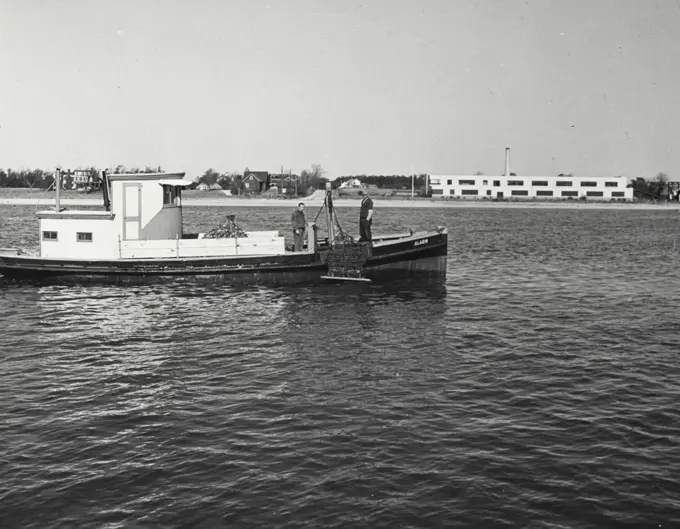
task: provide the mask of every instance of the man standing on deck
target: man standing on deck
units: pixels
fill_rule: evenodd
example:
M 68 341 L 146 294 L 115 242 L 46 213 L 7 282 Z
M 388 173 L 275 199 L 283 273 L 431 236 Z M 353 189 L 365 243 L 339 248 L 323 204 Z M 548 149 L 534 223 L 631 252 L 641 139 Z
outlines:
M 304 212 L 304 203 L 300 202 L 296 210 L 293 211 L 291 219 L 294 237 L 294 252 L 302 251 L 305 231 L 306 227 L 306 222 Z
M 365 241 L 372 242 L 372 236 L 371 229 L 373 210 L 373 200 L 365 193 L 361 203 L 359 225 L 360 231 L 360 237 L 359 242 Z

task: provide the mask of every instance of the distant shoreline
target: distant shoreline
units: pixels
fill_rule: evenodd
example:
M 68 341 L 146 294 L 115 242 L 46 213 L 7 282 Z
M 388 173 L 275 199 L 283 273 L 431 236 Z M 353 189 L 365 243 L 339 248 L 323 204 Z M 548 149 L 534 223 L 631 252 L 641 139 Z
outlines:
M 394 199 L 386 200 L 374 199 L 375 208 L 409 208 L 416 209 L 449 208 L 522 209 L 573 209 L 630 210 L 680 210 L 680 205 L 676 203 L 661 204 L 616 202 L 608 203 L 588 203 L 583 201 L 527 202 L 495 202 L 475 200 L 464 201 L 460 200 L 453 201 Z M 241 198 L 224 196 L 219 198 L 201 197 L 185 198 L 182 204 L 186 207 L 265 207 L 294 208 L 298 201 L 287 199 Z M 55 197 L 3 197 L 0 189 L 0 205 L 11 206 L 33 205 L 48 208 L 55 206 Z M 99 198 L 61 198 L 61 205 L 65 207 L 90 207 L 103 206 L 103 201 Z M 359 201 L 351 199 L 334 199 L 334 205 L 339 208 L 359 208 Z M 324 201 L 319 199 L 299 198 L 309 207 L 321 207 Z

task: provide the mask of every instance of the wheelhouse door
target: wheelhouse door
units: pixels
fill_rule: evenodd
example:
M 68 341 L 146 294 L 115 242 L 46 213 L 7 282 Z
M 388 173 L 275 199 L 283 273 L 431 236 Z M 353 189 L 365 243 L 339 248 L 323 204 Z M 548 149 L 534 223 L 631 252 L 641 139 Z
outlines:
M 124 222 L 124 229 L 123 238 L 126 240 L 138 240 L 141 228 L 141 186 L 137 184 L 124 184 L 124 206 L 123 210 Z

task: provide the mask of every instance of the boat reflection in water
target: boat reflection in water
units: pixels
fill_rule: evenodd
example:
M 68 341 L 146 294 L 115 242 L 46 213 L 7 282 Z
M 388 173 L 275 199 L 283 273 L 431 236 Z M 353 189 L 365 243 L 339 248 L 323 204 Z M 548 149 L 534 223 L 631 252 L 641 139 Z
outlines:
M 351 416 L 368 402 L 388 414 L 392 412 L 390 399 L 382 397 L 400 391 L 403 384 L 410 384 L 410 373 L 428 371 L 434 376 L 451 347 L 447 330 L 447 286 L 444 277 L 396 280 L 388 284 L 356 284 L 326 285 L 294 291 L 287 287 L 286 308 L 281 315 L 286 318 L 286 325 L 281 334 L 292 364 L 303 370 L 306 376 L 295 376 L 295 391 L 301 395 L 324 395 L 321 403 L 300 398 L 305 405 L 330 407 L 338 413 Z
M 285 294 L 287 308 L 284 313 L 288 320 L 289 328 L 309 326 L 310 322 L 323 321 L 323 334 L 331 335 L 335 332 L 342 335 L 347 329 L 362 330 L 378 330 L 399 335 L 410 326 L 432 329 L 438 325 L 441 316 L 445 314 L 447 293 L 446 277 L 442 274 L 425 277 L 421 275 L 410 278 L 400 278 L 387 282 L 366 284 L 346 283 L 340 285 L 331 283 L 316 285 L 312 288 L 296 289 L 289 287 L 281 287 L 276 290 Z
M 46 417 L 63 416 L 63 401 L 73 403 L 69 413 L 74 421 L 90 421 L 97 429 L 121 422 L 120 428 L 128 428 L 128 416 L 140 421 L 162 420 L 171 409 L 179 422 L 202 416 L 207 406 L 219 408 L 233 425 L 270 405 L 292 405 L 331 391 L 341 406 L 372 398 L 365 390 L 378 384 L 393 384 L 398 389 L 409 370 L 435 369 L 448 348 L 446 330 L 447 288 L 443 274 L 430 277 L 407 278 L 384 283 L 332 283 L 284 285 L 205 285 L 174 280 L 161 285 L 121 286 L 10 285 L 0 290 L 5 310 L 2 317 L 4 333 L 0 340 L 0 357 L 28 373 L 35 373 L 33 385 L 22 385 L 24 395 L 48 386 L 50 394 L 39 402 Z

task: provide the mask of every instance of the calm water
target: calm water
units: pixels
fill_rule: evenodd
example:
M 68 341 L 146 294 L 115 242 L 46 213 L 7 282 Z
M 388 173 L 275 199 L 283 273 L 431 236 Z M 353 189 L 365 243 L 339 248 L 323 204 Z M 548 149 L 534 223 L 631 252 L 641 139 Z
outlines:
M 0 528 L 99 527 L 599 527 L 678 527 L 680 523 L 680 258 L 680 215 L 675 211 L 594 211 L 487 209 L 379 210 L 373 231 L 382 232 L 444 224 L 450 228 L 449 270 L 445 284 L 343 285 L 280 287 L 242 287 L 176 284 L 148 287 L 0 287 Z M 33 206 L 0 208 L 0 246 L 37 243 Z M 289 209 L 237 209 L 237 222 L 248 229 L 279 227 L 288 231 Z M 189 229 L 213 228 L 228 211 L 198 207 L 184 212 Z M 356 232 L 355 211 L 343 210 L 346 227 Z

